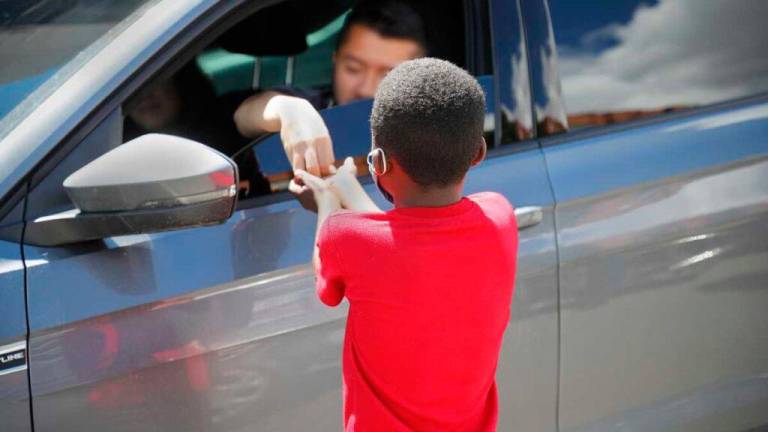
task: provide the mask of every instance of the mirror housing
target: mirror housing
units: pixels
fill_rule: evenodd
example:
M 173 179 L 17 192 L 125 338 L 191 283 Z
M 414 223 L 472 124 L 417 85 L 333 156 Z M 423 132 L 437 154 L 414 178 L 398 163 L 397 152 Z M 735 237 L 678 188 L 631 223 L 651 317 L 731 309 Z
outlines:
M 236 204 L 238 177 L 237 166 L 230 158 L 207 146 L 184 138 L 160 134 L 147 134 L 125 143 L 89 163 L 68 177 L 62 185 L 77 209 L 38 218 L 30 223 L 25 234 L 24 243 L 41 246 L 57 246 L 114 236 L 147 233 L 223 223 L 230 217 Z

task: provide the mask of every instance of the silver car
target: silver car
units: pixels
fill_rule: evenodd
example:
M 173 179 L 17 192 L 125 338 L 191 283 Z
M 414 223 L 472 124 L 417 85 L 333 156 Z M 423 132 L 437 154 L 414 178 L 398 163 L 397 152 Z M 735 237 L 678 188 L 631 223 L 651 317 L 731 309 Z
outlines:
M 0 0 L 0 431 L 165 430 L 331 431 L 341 429 L 341 352 L 346 306 L 326 308 L 315 298 L 311 256 L 315 219 L 284 189 L 290 170 L 276 135 L 228 150 L 184 134 L 129 134 L 131 116 L 153 90 L 194 66 L 213 96 L 204 113 L 213 116 L 230 96 L 283 86 L 328 90 L 334 42 L 352 0 Z M 475 75 L 487 94 L 486 138 L 490 146 L 487 160 L 470 172 L 465 192 L 498 190 L 516 206 L 521 230 L 518 273 L 512 315 L 498 367 L 501 430 L 548 431 L 732 431 L 768 429 L 768 44 L 768 3 L 760 0 L 692 1 L 447 0 L 441 3 L 413 0 L 425 16 L 432 55 L 452 60 Z M 370 142 L 367 121 L 371 100 L 322 110 L 339 158 L 364 155 Z M 268 180 L 268 191 L 255 193 L 241 182 L 258 173 Z M 185 94 L 198 95 L 202 88 L 177 80 Z M 375 187 L 363 178 L 368 191 L 377 198 Z

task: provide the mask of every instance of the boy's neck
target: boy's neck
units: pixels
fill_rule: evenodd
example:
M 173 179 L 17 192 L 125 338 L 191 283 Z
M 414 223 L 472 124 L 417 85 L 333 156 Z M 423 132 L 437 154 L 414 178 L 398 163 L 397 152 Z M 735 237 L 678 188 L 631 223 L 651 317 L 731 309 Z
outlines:
M 394 208 L 422 207 L 439 207 L 451 205 L 461 200 L 463 195 L 462 184 L 457 185 L 453 185 L 441 188 L 431 188 L 427 189 L 419 188 L 414 188 L 409 191 L 403 191 L 394 197 Z

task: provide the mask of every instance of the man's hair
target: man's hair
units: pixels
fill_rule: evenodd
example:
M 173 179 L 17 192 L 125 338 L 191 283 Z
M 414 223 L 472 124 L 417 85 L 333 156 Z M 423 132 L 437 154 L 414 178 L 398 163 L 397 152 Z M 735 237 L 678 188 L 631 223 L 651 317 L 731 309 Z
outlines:
M 426 32 L 423 19 L 413 7 L 401 0 L 360 0 L 355 3 L 351 11 L 347 16 L 338 37 L 336 47 L 337 51 L 347 39 L 350 28 L 357 23 L 373 30 L 383 37 L 405 39 L 418 43 L 426 53 L 427 49 Z
M 383 149 L 386 155 L 395 159 L 414 182 L 426 188 L 434 186 L 445 186 L 459 182 L 465 175 L 482 144 L 483 124 L 485 112 L 485 97 L 482 89 L 473 76 L 450 62 L 433 58 L 423 58 L 404 62 L 395 68 L 382 80 L 376 93 L 370 120 L 372 135 L 375 144 Z

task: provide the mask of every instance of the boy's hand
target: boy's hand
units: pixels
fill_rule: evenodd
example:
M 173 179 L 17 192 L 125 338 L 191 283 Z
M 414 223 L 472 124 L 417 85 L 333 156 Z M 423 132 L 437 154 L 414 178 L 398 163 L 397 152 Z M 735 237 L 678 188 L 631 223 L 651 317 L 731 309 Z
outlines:
M 326 216 L 336 210 L 341 209 L 341 202 L 339 198 L 330 188 L 328 182 L 305 171 L 301 170 L 296 170 L 295 175 L 304 185 L 300 185 L 294 179 L 289 186 L 299 199 L 304 207 L 310 209 L 311 204 L 305 201 L 310 197 L 307 191 L 311 192 L 311 197 L 316 205 L 317 211 L 319 216 Z
M 357 179 L 357 168 L 352 157 L 347 157 L 342 165 L 337 171 L 335 175 L 327 179 L 328 186 L 338 197 L 343 208 L 349 209 L 354 211 L 369 212 L 380 211 L 375 204 L 367 194 Z
M 318 209 L 312 190 L 307 186 L 304 183 L 299 177 L 295 175 L 288 185 L 288 190 L 295 196 L 302 206 L 302 207 L 311 212 L 317 213 Z M 336 174 L 336 168 L 332 164 L 329 168 L 331 174 Z
M 315 271 L 319 273 L 320 267 L 319 240 L 321 229 L 326 219 L 335 211 L 341 208 L 341 204 L 339 198 L 331 191 L 329 186 L 326 181 L 307 172 L 302 170 L 295 170 L 294 174 L 298 178 L 291 182 L 298 186 L 299 182 L 304 184 L 300 186 L 306 188 L 311 192 L 317 207 L 317 225 L 315 235 L 315 242 L 312 261 Z
M 288 189 L 298 200 L 304 209 L 317 214 L 318 208 L 312 190 L 302 182 L 303 181 L 296 176 L 289 182 Z

